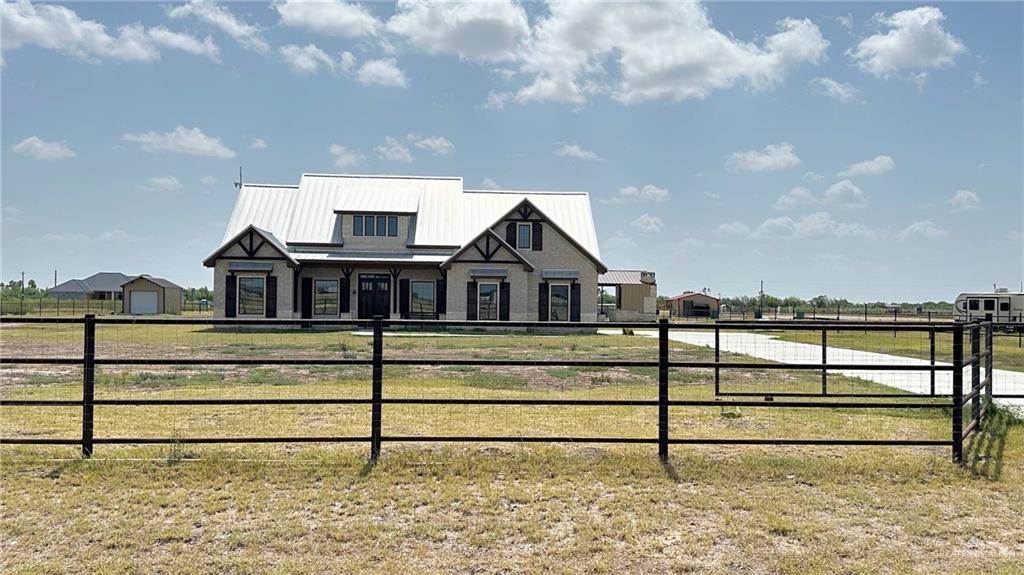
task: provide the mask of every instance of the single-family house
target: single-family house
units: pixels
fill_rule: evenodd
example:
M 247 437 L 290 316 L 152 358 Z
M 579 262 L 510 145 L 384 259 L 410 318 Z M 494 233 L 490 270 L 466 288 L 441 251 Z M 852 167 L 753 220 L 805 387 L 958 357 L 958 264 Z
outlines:
M 46 291 L 49 298 L 75 300 L 122 300 L 122 285 L 132 277 L 119 272 L 100 272 L 83 279 L 72 279 L 61 283 Z
M 435 318 L 451 320 L 496 320 L 560 322 L 596 322 L 598 276 L 608 270 L 601 260 L 589 197 L 586 192 L 465 190 L 461 177 L 380 176 L 304 174 L 297 185 L 242 184 L 221 244 L 203 263 L 214 270 L 215 316 L 247 318 Z

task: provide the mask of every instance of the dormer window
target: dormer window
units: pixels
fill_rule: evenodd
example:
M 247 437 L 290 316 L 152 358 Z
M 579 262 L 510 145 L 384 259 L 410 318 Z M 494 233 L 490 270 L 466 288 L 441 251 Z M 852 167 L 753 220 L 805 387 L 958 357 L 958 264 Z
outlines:
M 362 214 L 353 215 L 353 236 L 359 236 L 398 237 L 398 216 L 393 216 Z

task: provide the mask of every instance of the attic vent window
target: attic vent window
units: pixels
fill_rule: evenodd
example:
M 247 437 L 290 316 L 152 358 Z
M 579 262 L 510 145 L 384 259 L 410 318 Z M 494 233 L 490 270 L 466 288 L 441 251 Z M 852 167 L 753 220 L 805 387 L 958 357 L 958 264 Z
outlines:
M 362 214 L 357 215 L 353 215 L 353 236 L 361 236 L 398 237 L 398 216 L 393 216 Z

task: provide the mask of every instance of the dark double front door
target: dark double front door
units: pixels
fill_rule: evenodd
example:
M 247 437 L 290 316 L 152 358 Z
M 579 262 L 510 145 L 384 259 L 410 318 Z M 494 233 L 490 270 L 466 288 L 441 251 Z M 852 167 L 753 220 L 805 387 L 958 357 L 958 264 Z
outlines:
M 390 317 L 390 292 L 391 276 L 387 274 L 359 274 L 358 279 L 358 319 L 371 319 L 375 316 Z

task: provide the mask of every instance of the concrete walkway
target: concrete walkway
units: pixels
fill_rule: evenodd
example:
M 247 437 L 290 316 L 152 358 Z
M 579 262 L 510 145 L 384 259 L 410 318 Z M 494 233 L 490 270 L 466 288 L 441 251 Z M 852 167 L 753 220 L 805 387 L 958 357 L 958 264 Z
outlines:
M 721 330 L 720 338 L 721 351 L 745 355 L 780 363 L 821 363 L 821 345 L 783 341 L 769 335 Z M 930 375 L 929 371 L 839 370 L 842 375 L 859 378 L 909 392 L 928 394 L 930 386 Z M 930 361 L 919 359 L 829 346 L 827 350 L 827 362 L 841 364 L 928 365 Z M 995 369 L 993 373 L 993 394 L 1024 394 L 1024 372 Z M 671 340 L 699 346 L 714 348 L 714 331 L 685 331 L 673 330 L 668 333 Z M 952 390 L 952 371 L 936 372 L 936 393 L 949 394 Z M 1024 399 L 1000 399 L 998 403 L 1024 408 Z M 971 372 L 969 368 L 964 370 L 964 390 L 971 388 Z M 638 336 L 657 337 L 657 331 L 637 331 Z M 605 334 L 621 334 L 621 330 L 600 330 Z M 938 366 L 950 363 L 937 362 Z

